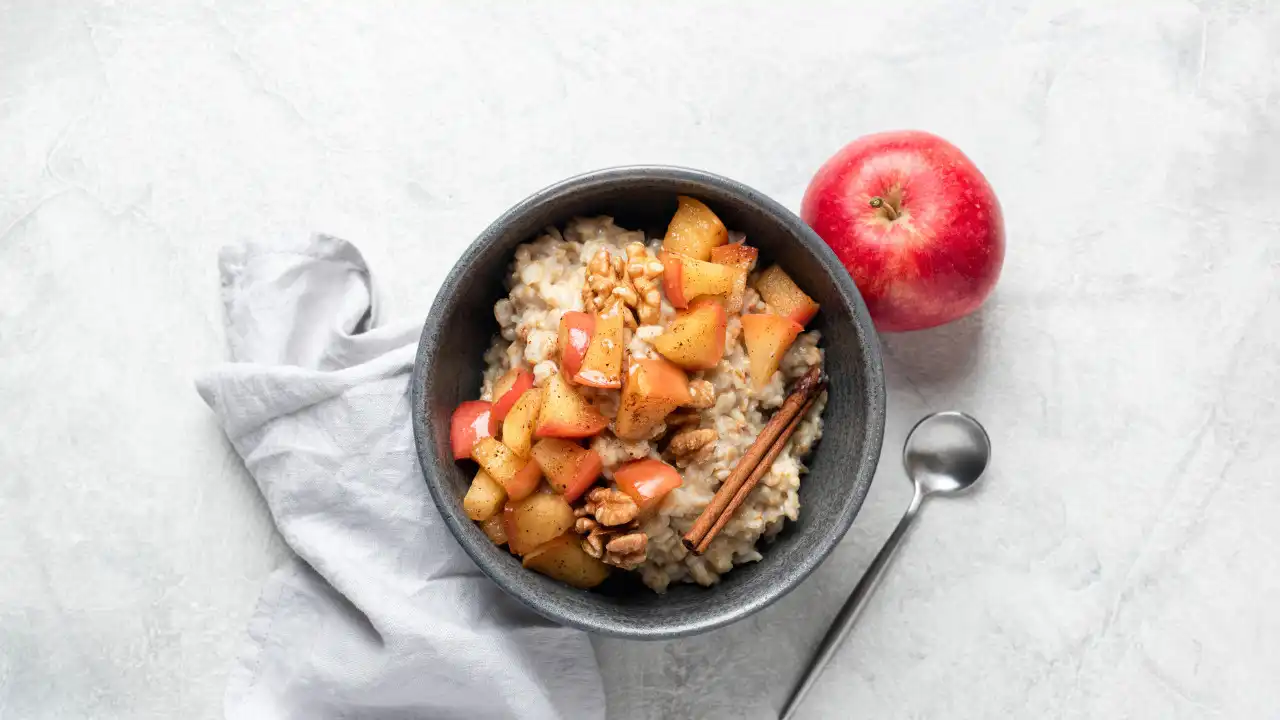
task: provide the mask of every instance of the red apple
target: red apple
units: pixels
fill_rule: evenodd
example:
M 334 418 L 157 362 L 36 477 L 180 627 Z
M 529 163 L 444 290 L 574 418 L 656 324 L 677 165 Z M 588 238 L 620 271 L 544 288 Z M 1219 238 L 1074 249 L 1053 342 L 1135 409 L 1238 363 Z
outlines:
M 955 320 L 976 310 L 992 290 L 999 276 L 1005 249 L 1004 226 L 1000 206 L 992 188 L 976 166 L 959 149 L 939 137 L 920 131 L 898 131 L 865 136 L 847 145 L 821 167 L 806 190 L 800 216 L 827 242 L 853 277 L 880 331 L 904 331 L 928 328 Z

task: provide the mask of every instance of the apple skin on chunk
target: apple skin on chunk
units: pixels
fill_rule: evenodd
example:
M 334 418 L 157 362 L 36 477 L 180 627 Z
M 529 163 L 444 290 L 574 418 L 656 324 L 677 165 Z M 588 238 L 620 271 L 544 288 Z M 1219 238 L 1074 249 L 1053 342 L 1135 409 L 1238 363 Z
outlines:
M 518 368 L 512 368 L 495 382 L 493 392 L 493 417 L 496 422 L 501 422 L 521 395 L 534 385 L 534 376 L 529 371 Z
M 492 404 L 485 401 L 467 401 L 460 404 L 452 414 L 450 436 L 451 446 L 455 460 L 470 458 L 472 448 L 479 439 L 493 436 L 496 432 L 497 426 L 492 417 Z
M 560 318 L 558 341 L 561 369 L 567 376 L 573 377 L 580 369 L 594 333 L 595 319 L 593 315 L 579 311 L 567 311 Z
M 690 305 L 688 309 L 679 312 L 666 331 L 652 342 L 653 347 L 670 361 L 687 370 L 705 370 L 715 367 L 724 355 L 727 318 L 725 309 L 718 298 L 701 298 Z
M 699 260 L 664 251 L 660 256 L 664 266 L 663 283 L 664 292 L 674 307 L 684 309 L 701 296 L 715 296 L 727 301 L 740 281 L 745 283 L 747 269 Z
M 802 326 L 806 325 L 819 311 L 819 304 L 802 291 L 796 283 L 777 265 L 773 265 L 761 273 L 756 282 L 756 289 L 774 313 L 792 320 Z
M 783 356 L 799 334 L 803 331 L 803 327 L 798 323 L 788 318 L 770 314 L 749 314 L 741 316 L 744 343 L 747 353 L 751 385 L 754 390 L 759 390 L 769 383 Z
M 621 395 L 618 414 L 614 424 L 614 431 L 617 436 L 625 440 L 645 439 L 675 409 L 692 401 L 686 375 L 680 368 L 664 359 L 633 358 L 630 362 Z
M 557 438 L 543 438 L 532 448 L 533 458 L 547 478 L 549 484 L 569 502 L 574 502 L 591 486 L 600 475 L 602 470 L 602 460 L 599 454 L 593 450 L 584 448 L 574 442 Z
M 743 242 L 736 242 L 717 247 L 712 250 L 710 260 L 714 263 L 743 269 L 745 272 L 737 277 L 734 288 L 725 300 L 725 310 L 730 313 L 738 313 L 742 311 L 748 274 L 754 269 L 758 256 L 758 249 L 747 245 Z
M 703 202 L 691 197 L 679 196 L 677 210 L 669 224 L 663 243 L 663 249 L 684 256 L 704 261 L 709 259 L 713 248 L 723 245 L 728 242 L 728 232 L 722 221 Z
M 520 457 L 509 448 L 492 437 L 479 440 L 472 449 L 472 456 L 485 472 L 502 486 L 511 500 L 521 500 L 535 491 L 541 479 L 541 471 L 538 464 Z
M 522 562 L 523 566 L 579 589 L 587 589 L 597 586 L 607 578 L 610 572 L 610 566 L 591 556 L 581 547 L 582 539 L 576 533 L 568 532 L 539 546 L 526 554 Z
M 679 472 L 672 466 L 662 461 L 650 458 L 627 463 L 615 470 L 614 479 L 620 489 L 627 493 L 636 503 L 642 513 L 656 507 L 669 492 L 681 486 L 683 482 Z
M 542 391 L 538 388 L 530 388 L 524 392 L 511 408 L 503 422 L 501 441 L 518 455 L 525 458 L 529 456 L 533 436 L 542 402 Z
M 623 342 L 624 321 L 620 313 L 613 312 L 596 317 L 593 334 L 588 349 L 576 374 L 572 376 L 576 383 L 599 388 L 615 389 L 621 386 L 622 359 L 624 347 Z
M 559 373 L 549 377 L 543 389 L 542 402 L 535 431 L 535 437 L 583 438 L 595 435 L 607 426 L 608 420 L 589 402 L 584 398 Z

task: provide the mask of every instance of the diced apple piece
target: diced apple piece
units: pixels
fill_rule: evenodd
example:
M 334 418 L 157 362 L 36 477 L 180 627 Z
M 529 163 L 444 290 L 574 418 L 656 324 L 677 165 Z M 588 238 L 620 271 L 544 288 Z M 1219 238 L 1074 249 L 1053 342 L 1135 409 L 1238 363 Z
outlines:
M 736 279 L 734 288 L 727 297 L 725 301 L 725 310 L 730 313 L 739 313 L 742 309 L 748 274 L 753 270 L 758 258 L 758 248 L 747 246 L 743 241 L 724 245 L 714 248 L 711 253 L 711 262 L 718 264 L 740 268 L 746 271 Z
M 692 402 L 687 377 L 681 369 L 664 359 L 631 358 L 621 394 L 619 409 L 613 430 L 619 438 L 627 440 L 646 439 L 673 409 Z
M 667 330 L 652 342 L 653 347 L 670 361 L 687 370 L 703 370 L 715 367 L 723 356 L 725 348 L 725 332 L 727 320 L 725 309 L 718 298 L 701 298 L 690 305 L 687 310 L 679 312 Z
M 673 306 L 682 309 L 701 296 L 717 296 L 723 299 L 727 299 L 741 279 L 746 276 L 747 271 L 742 268 L 708 262 L 665 252 L 661 254 L 664 267 L 664 290 Z
M 584 398 L 558 373 L 549 378 L 543 390 L 542 402 L 534 435 L 539 438 L 546 437 L 577 438 L 593 436 L 608 426 L 608 420 L 590 403 Z
M 682 485 L 682 479 L 677 470 L 667 463 L 654 459 L 645 459 L 627 463 L 614 471 L 614 482 L 635 501 L 643 513 L 657 506 L 668 493 Z
M 595 319 L 593 315 L 578 311 L 568 311 L 561 316 L 559 328 L 559 338 L 560 366 L 566 376 L 573 377 L 580 369 L 594 333 Z
M 580 368 L 573 378 L 576 383 L 599 388 L 618 388 L 621 384 L 621 370 L 623 351 L 623 333 L 624 323 L 621 313 L 611 312 L 595 318 L 595 328 L 586 354 L 583 358 Z
M 528 460 L 510 481 L 504 484 L 509 500 L 521 500 L 533 494 L 541 484 L 542 474 L 540 466 L 535 462 Z
M 748 358 L 752 389 L 758 390 L 768 384 L 785 353 L 803 329 L 800 324 L 788 318 L 770 314 L 749 314 L 741 316 L 744 343 Z
M 536 426 L 542 399 L 542 391 L 537 388 L 530 388 L 523 393 L 513 406 L 503 422 L 502 442 L 520 457 L 529 457 L 534 430 Z
M 510 550 L 517 555 L 523 555 L 543 544 L 571 530 L 575 521 L 572 508 L 560 495 L 548 492 L 539 492 L 519 501 L 509 501 L 504 508 L 504 522 Z
M 678 208 L 669 225 L 664 240 L 662 249 L 700 260 L 708 260 L 713 248 L 723 245 L 728 241 L 728 232 L 723 223 L 710 208 L 697 199 L 685 196 L 678 196 Z
M 463 500 L 463 505 L 468 517 L 475 521 L 484 521 L 501 511 L 507 498 L 506 490 L 486 472 L 482 469 L 478 471 Z
M 507 543 L 507 539 L 505 527 L 505 521 L 503 513 L 498 513 L 480 523 L 480 527 L 487 537 L 496 545 L 503 545 Z
M 602 472 L 602 460 L 597 452 L 582 447 L 571 441 L 555 438 L 543 438 L 533 447 L 532 454 L 551 486 L 569 502 L 575 502 L 595 481 Z
M 682 256 L 666 251 L 659 252 L 659 258 L 663 265 L 663 292 L 674 307 L 683 308 L 688 306 L 683 294 Z
M 523 566 L 580 589 L 587 589 L 597 586 L 607 578 L 610 572 L 610 566 L 591 556 L 581 547 L 582 539 L 575 533 L 569 532 L 551 540 L 530 551 L 523 559 Z
M 502 422 L 511 408 L 523 393 L 534 385 L 534 376 L 528 371 L 518 368 L 512 368 L 495 382 L 492 394 L 493 400 L 493 415 L 495 422 Z
M 536 489 L 541 478 L 541 471 L 538 465 L 517 455 L 509 448 L 500 442 L 490 437 L 479 440 L 472 449 L 472 456 L 485 472 L 503 486 L 509 499 L 518 500 L 525 498 Z
M 778 265 L 773 265 L 761 273 L 756 282 L 756 289 L 774 313 L 786 317 L 803 326 L 807 324 L 819 310 L 819 305 L 798 287 L 790 277 Z
M 450 441 L 455 460 L 470 458 L 472 448 L 479 439 L 494 436 L 497 424 L 492 419 L 492 404 L 484 401 L 468 401 L 462 403 L 456 408 L 451 417 Z
M 682 263 L 682 292 L 688 304 L 703 296 L 716 296 L 727 300 L 740 280 L 748 274 L 746 269 L 690 259 L 684 259 Z

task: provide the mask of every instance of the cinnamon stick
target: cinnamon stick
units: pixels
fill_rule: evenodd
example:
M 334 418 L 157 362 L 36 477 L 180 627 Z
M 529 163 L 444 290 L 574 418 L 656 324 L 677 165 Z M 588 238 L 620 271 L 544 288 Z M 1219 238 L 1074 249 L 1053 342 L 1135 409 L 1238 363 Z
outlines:
M 724 511 L 702 540 L 693 550 L 697 554 L 701 555 L 737 512 L 757 485 L 770 470 L 773 463 L 786 446 L 801 422 L 805 418 L 816 401 L 819 390 L 809 400 L 780 435 L 733 497 Z
M 699 516 L 691 529 L 682 538 L 684 545 L 694 551 L 704 540 L 765 456 L 769 453 L 774 444 L 796 417 L 801 416 L 804 409 L 825 385 L 820 367 L 815 366 L 796 382 L 791 393 L 763 429 L 718 490 L 708 505 Z

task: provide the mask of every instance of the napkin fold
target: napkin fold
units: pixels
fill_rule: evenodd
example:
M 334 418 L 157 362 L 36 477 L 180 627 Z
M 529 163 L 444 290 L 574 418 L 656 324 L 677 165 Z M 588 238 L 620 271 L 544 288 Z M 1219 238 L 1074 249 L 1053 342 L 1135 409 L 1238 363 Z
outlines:
M 324 720 L 331 718 L 603 718 L 603 684 L 586 634 L 554 625 L 529 611 L 484 577 L 450 534 L 431 501 L 420 470 L 411 431 L 408 382 L 421 323 L 383 325 L 367 265 L 354 245 L 320 234 L 295 250 L 253 245 L 224 249 L 220 261 L 230 361 L 199 377 L 197 389 L 217 416 L 266 500 L 276 526 L 296 556 L 269 578 L 249 627 L 249 644 L 230 674 L 225 700 L 225 717 Z

